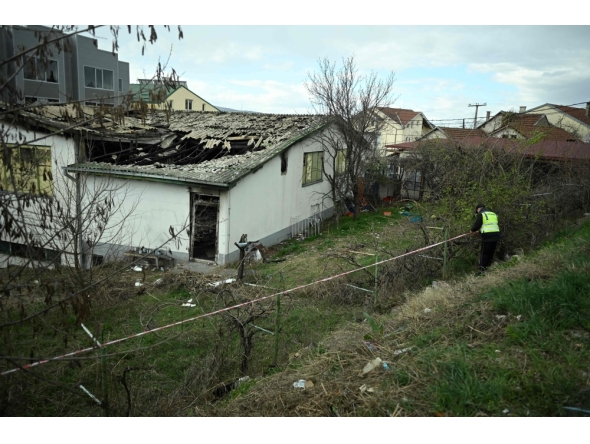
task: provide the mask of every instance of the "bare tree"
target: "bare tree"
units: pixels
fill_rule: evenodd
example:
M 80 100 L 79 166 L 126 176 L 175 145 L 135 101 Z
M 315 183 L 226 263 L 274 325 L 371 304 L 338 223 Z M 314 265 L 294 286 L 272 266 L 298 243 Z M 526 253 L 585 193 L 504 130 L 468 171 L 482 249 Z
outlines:
M 312 106 L 315 112 L 324 116 L 327 130 L 316 136 L 324 147 L 323 173 L 331 186 L 332 199 L 335 206 L 351 196 L 354 203 L 354 218 L 357 218 L 360 210 L 364 177 L 370 164 L 376 161 L 380 154 L 377 141 L 382 122 L 374 114 L 375 108 L 388 106 L 393 103 L 392 90 L 394 79 L 393 72 L 383 79 L 379 78 L 375 72 L 364 74 L 359 73 L 353 55 L 342 61 L 341 69 L 337 69 L 336 64 L 326 59 L 319 60 L 319 72 L 309 73 L 306 87 L 311 97 Z
M 64 344 L 68 341 L 69 329 L 63 321 L 74 314 L 76 327 L 87 315 L 92 299 L 88 296 L 100 289 L 100 285 L 129 267 L 120 267 L 97 279 L 88 268 L 98 247 L 102 248 L 101 256 L 109 253 L 104 251 L 107 245 L 125 245 L 128 218 L 136 207 L 127 196 L 128 187 L 107 179 L 97 182 L 89 180 L 81 174 L 68 175 L 60 167 L 85 160 L 89 147 L 80 130 L 84 127 L 102 128 L 107 121 L 122 123 L 133 99 L 128 94 L 109 98 L 118 100 L 109 106 L 105 98 L 99 98 L 91 113 L 82 106 L 82 101 L 66 97 L 66 102 L 52 108 L 63 124 L 48 130 L 39 124 L 47 107 L 39 101 L 26 102 L 23 90 L 15 82 L 18 73 L 29 69 L 28 75 L 50 76 L 52 60 L 60 54 L 72 51 L 71 36 L 79 34 L 94 36 L 98 27 L 52 26 L 49 30 L 34 30 L 34 42 L 14 48 L 14 54 L 6 54 L 0 46 L 0 234 L 0 307 L 3 314 L 0 329 L 3 341 L 0 347 L 0 356 L 8 368 L 24 362 L 9 355 L 23 351 L 14 344 L 22 331 L 39 331 L 41 327 L 64 334 Z M 143 54 L 147 43 L 153 44 L 157 39 L 156 27 L 134 27 Z M 162 88 L 168 87 L 167 80 L 175 80 L 175 73 L 164 75 L 165 64 L 158 63 L 155 76 Z M 63 160 L 56 159 L 53 142 L 58 136 L 66 141 Z M 120 26 L 110 26 L 113 54 L 118 48 Z M 176 238 L 187 226 L 171 231 L 168 240 Z M 61 311 L 62 317 L 43 317 L 51 311 Z M 13 28 L 1 26 L 0 32 L 10 36 Z M 178 28 L 179 39 L 183 37 L 182 30 Z M 37 114 L 38 120 L 32 119 L 31 114 Z

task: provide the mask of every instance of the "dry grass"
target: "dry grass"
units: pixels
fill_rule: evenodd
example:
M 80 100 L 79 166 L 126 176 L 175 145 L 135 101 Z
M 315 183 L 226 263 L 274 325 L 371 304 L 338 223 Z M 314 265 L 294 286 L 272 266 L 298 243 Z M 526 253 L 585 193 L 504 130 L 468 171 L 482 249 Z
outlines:
M 293 357 L 284 371 L 260 380 L 245 393 L 230 401 L 195 413 L 200 414 L 232 416 L 439 416 L 447 413 L 433 411 L 427 388 L 428 382 L 437 377 L 436 367 L 424 368 L 429 348 L 416 347 L 415 337 L 435 331 L 443 332 L 431 340 L 431 345 L 452 347 L 458 338 L 448 336 L 444 327 L 459 325 L 468 348 L 481 348 L 492 341 L 502 341 L 511 315 L 501 317 L 494 313 L 490 302 L 475 298 L 493 287 L 501 285 L 507 281 L 521 279 L 533 280 L 550 278 L 567 266 L 569 252 L 563 252 L 556 248 L 546 249 L 507 268 L 495 268 L 483 277 L 468 276 L 462 279 L 429 287 L 415 294 L 407 295 L 407 302 L 392 310 L 391 314 L 374 317 L 375 321 L 383 325 L 383 335 L 376 334 L 367 323 L 352 323 L 330 335 L 318 345 L 301 350 Z M 366 374 L 362 372 L 363 367 L 377 356 L 389 365 L 389 369 L 379 367 Z M 518 362 L 522 349 L 507 350 L 507 355 L 497 358 L 497 362 Z M 300 379 L 314 382 L 313 387 L 304 389 L 294 388 L 292 383 Z M 477 416 L 488 416 L 482 410 Z

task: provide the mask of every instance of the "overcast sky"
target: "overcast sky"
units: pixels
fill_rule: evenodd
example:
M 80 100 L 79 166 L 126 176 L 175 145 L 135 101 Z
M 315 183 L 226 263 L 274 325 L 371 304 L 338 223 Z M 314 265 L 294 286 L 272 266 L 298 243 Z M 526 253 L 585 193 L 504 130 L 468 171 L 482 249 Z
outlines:
M 158 25 L 158 41 L 153 45 L 148 44 L 144 57 L 134 35 L 128 36 L 126 29 L 121 31 L 119 57 L 130 63 L 131 80 L 152 75 L 159 58 L 163 63 L 171 52 L 169 63 L 194 92 L 215 106 L 274 113 L 305 113 L 310 111 L 309 99 L 304 86 L 308 73 L 317 70 L 317 59 L 326 57 L 335 62 L 354 54 L 360 72 L 375 71 L 384 77 L 391 71 L 395 73 L 395 106 L 424 112 L 429 120 L 473 117 L 474 109 L 469 104 L 488 103 L 479 113 L 516 109 L 520 106 L 534 107 L 546 103 L 569 104 L 590 101 L 590 26 L 489 26 L 472 26 L 334 25 L 340 23 L 366 22 L 370 23 L 407 22 L 441 23 L 452 18 L 453 23 L 480 23 L 485 9 L 495 6 L 490 19 L 499 24 L 507 17 L 531 23 L 530 8 L 502 0 L 480 5 L 470 2 L 462 4 L 445 3 L 445 8 L 432 11 L 433 4 L 421 2 L 404 4 L 403 9 L 387 1 L 368 14 L 355 16 L 355 11 L 339 16 L 302 14 L 309 1 L 284 4 L 279 15 L 277 9 L 282 3 L 273 2 L 251 3 L 253 7 L 235 11 L 232 2 L 220 4 L 190 19 L 207 22 L 234 23 L 227 25 L 182 25 L 184 38 L 179 41 L 177 29 L 172 26 L 170 34 Z M 582 19 L 553 7 L 544 16 L 531 18 L 533 23 L 564 23 L 564 19 L 573 21 Z M 290 23 L 290 13 L 295 21 L 328 23 L 332 25 L 244 26 L 240 23 Z M 110 49 L 111 40 L 107 28 L 100 33 L 99 48 Z M 167 14 L 167 20 L 186 20 L 190 12 L 183 7 L 178 15 Z M 141 17 L 129 16 L 129 22 L 156 17 L 143 9 Z M 474 17 L 463 15 L 466 6 L 476 8 Z M 276 16 L 265 16 L 271 8 Z

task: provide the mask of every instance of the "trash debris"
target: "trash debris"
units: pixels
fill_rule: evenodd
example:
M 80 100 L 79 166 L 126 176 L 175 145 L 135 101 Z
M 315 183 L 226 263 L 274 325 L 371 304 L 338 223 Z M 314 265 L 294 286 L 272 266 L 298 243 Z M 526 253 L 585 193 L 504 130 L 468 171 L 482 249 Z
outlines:
M 415 217 L 411 217 L 410 220 L 411 223 L 418 223 L 423 221 L 421 220 L 423 220 L 421 216 L 413 216 Z
M 240 378 L 234 383 L 234 388 L 236 388 L 240 386 L 242 384 L 250 380 L 250 378 L 249 376 L 245 376 Z
M 496 353 L 501 353 L 501 351 L 499 350 L 495 350 Z
M 367 341 L 363 341 L 363 342 L 370 351 L 374 351 L 379 347 L 375 344 L 371 342 Z
M 159 285 L 163 283 L 163 279 L 161 278 L 157 279 L 156 282 L 155 280 L 153 284 L 155 285 Z
M 404 353 L 412 349 L 414 347 L 407 347 L 407 348 L 395 350 L 393 353 L 395 355 L 399 355 Z
M 141 283 L 141 279 L 137 279 L 136 283 L 135 284 L 136 287 L 139 287 L 144 285 Z
M 382 362 L 382 367 L 386 370 L 390 370 L 390 369 L 389 365 L 385 362 Z
M 382 361 L 381 358 L 378 357 L 368 363 L 367 363 L 363 369 L 363 374 L 369 373 L 370 372 L 375 368 L 381 365 Z
M 366 393 L 364 392 L 370 393 L 374 393 L 374 388 L 370 387 L 369 387 L 365 384 L 364 384 L 358 389 L 362 392 L 360 393 Z
M 516 318 L 519 322 L 522 317 L 522 315 L 517 315 Z
M 387 217 L 391 217 L 392 213 L 390 211 L 386 211 L 382 213 L 384 214 L 383 215 Z
M 188 303 L 184 303 L 180 306 L 185 307 L 196 307 L 196 304 Z
M 143 271 L 143 268 L 139 266 L 135 266 L 131 269 L 134 271 L 139 272 Z
M 424 311 L 424 313 L 428 314 L 429 313 L 432 311 L 430 308 L 425 308 Z
M 301 388 L 305 389 L 310 388 L 314 386 L 313 382 L 300 379 L 300 380 L 293 383 L 294 388 Z
M 509 409 L 504 409 L 503 412 L 504 414 L 508 414 L 509 413 Z
M 506 317 L 506 315 L 496 315 L 496 319 L 501 320 L 505 319 Z
M 234 278 L 230 278 L 228 279 L 211 283 L 207 284 L 210 286 L 216 287 L 220 285 L 227 284 L 229 284 L 234 282 L 237 280 Z

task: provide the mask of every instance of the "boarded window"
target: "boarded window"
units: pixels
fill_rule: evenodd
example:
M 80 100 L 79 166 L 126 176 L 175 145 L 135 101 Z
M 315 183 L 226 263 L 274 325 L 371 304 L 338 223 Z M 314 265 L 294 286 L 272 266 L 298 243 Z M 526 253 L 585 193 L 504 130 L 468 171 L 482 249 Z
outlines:
M 50 147 L 29 145 L 17 146 L 8 144 L 8 146 L 11 156 L 10 162 L 12 167 L 10 169 L 6 158 L 0 158 L 0 185 L 3 191 L 8 191 L 24 193 L 28 193 L 36 195 L 53 195 L 52 182 L 52 175 L 51 154 Z
M 319 182 L 322 180 L 323 158 L 323 151 L 318 152 L 304 153 L 303 166 L 302 184 L 304 185 Z

